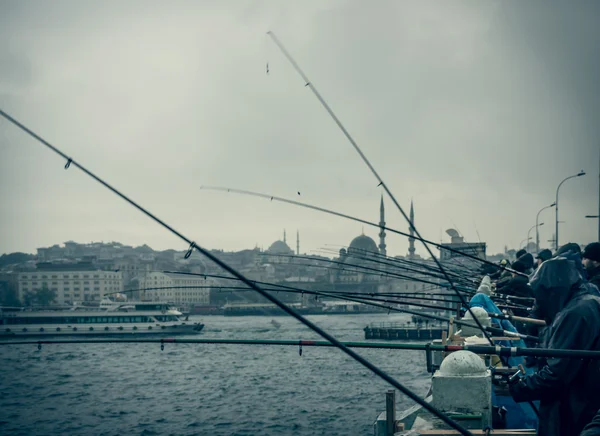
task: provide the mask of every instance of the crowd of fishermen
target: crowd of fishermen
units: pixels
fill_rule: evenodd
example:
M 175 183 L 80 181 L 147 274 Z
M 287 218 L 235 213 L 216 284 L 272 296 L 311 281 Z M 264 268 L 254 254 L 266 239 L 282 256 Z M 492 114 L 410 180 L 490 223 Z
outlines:
M 545 320 L 546 326 L 533 331 L 530 323 L 515 326 L 523 333 L 539 336 L 538 344 L 528 344 L 542 348 L 577 350 L 600 350 L 600 243 L 595 242 L 588 245 L 582 250 L 578 244 L 570 243 L 563 246 L 554 253 L 546 249 L 534 255 L 523 250 L 517 253 L 517 260 L 511 263 L 504 259 L 496 271 L 486 271 L 495 282 L 494 294 L 512 297 L 521 303 L 530 302 L 530 308 L 523 304 L 523 310 L 513 309 L 515 315 Z M 538 434 L 542 436 L 600 436 L 600 361 L 569 358 L 536 358 L 526 360 L 526 365 L 534 370 L 532 374 L 520 379 L 509 387 L 511 394 L 516 402 L 540 401 Z M 479 291 L 488 295 L 493 291 L 486 285 L 481 285 Z

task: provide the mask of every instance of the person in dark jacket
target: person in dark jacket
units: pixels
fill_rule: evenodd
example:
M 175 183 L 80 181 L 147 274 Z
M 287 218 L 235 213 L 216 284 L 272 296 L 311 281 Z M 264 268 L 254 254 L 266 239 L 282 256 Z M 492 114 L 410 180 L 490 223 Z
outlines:
M 517 296 L 522 297 L 532 297 L 531 291 L 528 285 L 528 277 L 519 273 L 524 273 L 526 268 L 525 262 L 517 261 L 512 264 L 512 269 L 517 273 L 511 273 L 512 277 L 506 284 L 497 288 L 496 292 L 500 294 Z
M 544 262 L 552 258 L 552 254 L 551 250 L 547 249 L 544 249 L 539 252 L 536 257 L 536 268 L 537 268 Z
M 586 425 L 591 422 L 600 407 L 600 362 L 595 360 L 587 360 L 564 358 L 550 358 L 538 361 L 538 370 L 510 387 L 511 393 L 516 402 L 540 400 L 538 436 L 578 436 Z M 538 313 L 546 322 L 548 326 L 541 338 L 540 348 L 588 350 L 600 350 L 600 298 L 596 296 L 584 285 L 573 261 L 563 258 L 556 258 L 543 263 L 532 279 L 530 285 L 536 299 Z
M 581 248 L 579 244 L 570 242 L 560 247 L 554 255 L 554 257 L 556 257 L 570 253 L 577 254 L 581 253 Z
M 501 287 L 507 284 L 509 280 L 510 280 L 512 276 L 511 272 L 505 268 L 512 268 L 511 263 L 507 259 L 503 259 L 500 264 L 501 266 L 501 271 L 499 271 L 499 274 L 495 274 L 489 277 L 493 280 L 496 280 L 496 287 Z
M 534 258 L 532 254 L 530 253 L 525 253 L 525 254 L 521 256 L 518 260 L 524 264 L 525 268 L 524 272 L 528 275 L 532 275 L 534 268 Z
M 517 251 L 516 256 L 515 254 L 516 260 L 517 260 L 523 256 L 523 255 L 527 253 L 528 252 L 524 249 L 519 249 L 521 250 Z
M 586 246 L 582 254 L 582 261 L 587 273 L 587 275 L 589 282 L 595 285 L 600 290 L 600 242 L 595 242 Z
M 587 425 L 586 426 L 580 436 L 600 436 L 600 409 L 596 414 L 592 422 Z

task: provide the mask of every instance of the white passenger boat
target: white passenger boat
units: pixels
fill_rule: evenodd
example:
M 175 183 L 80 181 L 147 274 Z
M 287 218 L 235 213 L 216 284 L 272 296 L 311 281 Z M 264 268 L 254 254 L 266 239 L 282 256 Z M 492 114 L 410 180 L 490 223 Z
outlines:
M 153 302 L 131 302 L 115 305 L 106 310 L 86 310 L 80 307 L 74 310 L 53 310 L 27 311 L 21 308 L 0 308 L 0 337 L 33 337 L 85 335 L 90 336 L 135 335 L 157 335 L 194 334 L 198 333 L 203 329 L 204 324 L 191 322 L 182 317 L 182 313 L 172 308 L 167 303 Z

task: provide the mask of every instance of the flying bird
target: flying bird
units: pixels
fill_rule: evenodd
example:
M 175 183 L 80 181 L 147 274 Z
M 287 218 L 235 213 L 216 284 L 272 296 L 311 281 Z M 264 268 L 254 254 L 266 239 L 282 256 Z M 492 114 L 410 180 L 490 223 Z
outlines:
M 298 194 L 300 197 L 301 194 L 298 190 Z

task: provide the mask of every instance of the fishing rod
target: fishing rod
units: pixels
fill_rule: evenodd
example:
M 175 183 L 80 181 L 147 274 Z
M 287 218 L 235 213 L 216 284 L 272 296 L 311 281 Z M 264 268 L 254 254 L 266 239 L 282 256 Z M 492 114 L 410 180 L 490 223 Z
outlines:
M 463 264 L 460 259 L 456 258 L 452 258 L 447 261 L 447 266 L 458 272 L 463 275 L 476 276 L 481 276 L 481 273 L 478 268 L 472 267 L 468 265 Z
M 499 293 L 489 297 L 492 299 L 507 301 L 511 297 Z M 475 294 L 477 289 L 468 290 L 464 287 L 461 287 L 461 292 Z M 353 255 L 353 257 L 364 260 L 373 261 L 373 260 L 368 257 L 362 257 Z M 441 287 L 449 287 L 444 284 L 436 284 L 436 288 L 432 288 L 435 289 Z M 516 297 L 519 298 L 529 300 L 534 300 L 533 298 L 527 297 Z M 429 275 L 429 274 L 421 271 L 418 271 L 419 274 L 425 275 Z M 430 277 L 442 278 L 434 274 L 431 274 Z M 287 257 L 296 257 L 298 256 L 284 255 L 280 256 Z M 347 261 L 343 263 L 348 264 Z M 468 281 L 464 278 L 465 282 Z M 377 254 L 374 251 L 373 254 Z M 369 256 L 371 253 L 369 251 Z M 426 291 L 425 289 L 421 291 Z M 413 278 L 412 276 L 409 277 Z M 326 260 L 321 260 L 324 261 Z M 398 268 L 401 269 L 403 268 Z M 416 270 L 411 270 L 414 271 Z M 462 276 L 457 276 L 460 277 Z M 419 280 L 414 280 L 417 281 Z
M 369 297 L 364 298 L 360 301 L 358 301 L 358 295 L 364 295 L 360 293 L 353 293 L 350 295 L 345 292 L 340 292 L 332 291 L 328 292 L 303 289 L 286 285 L 271 284 L 266 282 L 256 281 L 253 282 L 261 285 L 281 287 L 281 289 L 275 289 L 269 288 L 268 291 L 281 292 L 291 291 L 303 294 L 311 295 L 324 296 L 332 298 L 335 298 L 347 301 L 352 301 L 383 308 L 387 310 L 397 310 L 394 308 L 383 305 L 371 303 L 365 303 L 362 300 L 368 300 Z M 168 271 L 171 274 L 178 274 L 199 276 L 203 276 L 205 274 L 184 272 L 180 273 Z M 416 312 L 402 310 L 402 312 L 413 314 L 419 314 Z M 411 303 L 403 303 L 407 305 Z M 235 280 L 235 277 L 230 279 Z M 454 302 L 459 304 L 459 301 Z
M 359 256 L 355 254 L 356 257 L 369 260 L 374 257 L 386 260 L 388 265 L 395 266 L 396 264 L 413 266 L 422 269 L 417 272 L 427 274 L 430 272 L 440 273 L 440 270 L 435 268 L 433 265 L 428 265 L 424 262 L 430 262 L 425 260 L 421 261 L 398 258 L 388 256 L 381 253 L 368 251 L 368 256 Z M 463 275 L 451 270 L 451 275 L 461 279 L 465 279 Z M 320 251 L 329 254 L 337 254 L 336 250 L 327 249 L 327 248 Z M 329 246 L 333 244 L 325 244 Z M 450 270 L 447 267 L 446 271 Z
M 238 280 L 232 277 L 219 275 L 200 273 L 192 273 L 173 271 L 160 271 L 166 274 L 178 274 L 198 276 L 206 278 L 209 277 L 230 280 Z M 418 295 L 414 296 L 415 293 L 407 293 L 406 299 L 418 299 L 434 301 L 440 301 L 446 303 L 461 303 L 460 301 L 456 300 L 436 299 L 428 298 L 430 294 L 426 294 L 426 296 L 420 296 Z M 267 286 L 275 286 L 279 288 L 291 289 L 295 291 L 307 293 L 308 291 L 305 289 L 267 282 L 254 281 L 256 283 Z M 355 293 L 358 295 L 370 295 L 377 296 L 375 295 L 404 296 L 404 293 Z M 526 306 L 504 305 L 500 304 L 497 306 L 512 309 L 519 309 L 526 308 Z M 455 296 L 451 294 L 434 294 L 436 295 L 451 298 Z M 336 294 L 336 291 L 328 291 L 332 294 Z M 222 286 L 216 285 L 213 287 L 224 287 Z M 268 289 L 272 291 L 278 291 L 275 289 Z M 348 291 L 344 293 L 348 295 Z
M 384 273 L 377 269 L 351 263 L 347 262 L 340 262 L 327 259 L 318 259 L 295 255 L 285 255 L 281 254 L 277 255 L 270 254 L 265 254 L 265 256 L 280 257 L 296 259 L 297 258 L 306 259 L 310 259 L 317 262 L 324 262 L 343 265 L 351 266 L 356 268 L 360 268 L 360 270 L 352 270 L 341 268 L 342 269 L 326 266 L 312 265 L 309 267 L 321 268 L 325 268 L 329 270 L 335 270 L 351 272 L 355 272 L 363 274 L 369 274 L 379 276 L 383 276 Z M 400 279 L 431 284 L 443 288 L 448 288 L 449 286 L 444 283 L 437 283 L 412 276 L 408 276 L 390 272 L 387 272 L 386 276 L 393 278 L 398 278 Z M 477 292 L 474 290 L 468 290 L 464 287 L 460 287 L 461 291 L 466 294 L 474 295 Z M 362 270 L 375 271 L 375 273 L 369 273 Z M 296 263 L 290 262 L 291 265 L 297 265 Z M 492 299 L 498 298 L 493 295 Z M 451 295 L 445 295 L 449 297 Z
M 488 316 L 505 320 L 512 320 L 539 325 L 546 325 L 544 321 L 530 318 L 519 317 L 503 314 L 501 315 L 486 311 Z M 355 297 L 358 299 L 369 301 L 378 301 L 388 303 L 405 304 L 420 307 L 425 307 L 437 309 L 441 311 L 454 311 L 453 309 L 410 302 L 403 302 L 399 303 L 394 300 L 372 298 L 368 299 L 361 297 Z M 413 312 L 406 309 L 398 309 L 419 316 L 427 318 L 436 319 L 442 321 L 450 322 L 450 319 L 443 317 L 425 313 Z M 474 328 L 478 327 L 462 320 L 453 319 L 452 322 Z M 518 337 L 534 341 L 538 341 L 538 337 L 518 334 Z M 497 335 L 500 330 L 493 327 L 484 327 L 488 331 Z M 505 330 L 502 330 L 502 334 L 512 336 L 516 333 Z M 467 308 L 462 307 L 460 311 L 462 313 L 468 312 Z M 395 309 L 388 307 L 388 309 L 393 310 Z
M 173 271 L 159 271 L 166 274 L 174 274 L 198 276 L 206 278 L 215 278 L 229 280 L 239 280 L 234 277 L 201 273 L 193 273 Z M 287 289 L 303 293 L 317 292 L 290 286 L 268 282 L 254 281 L 255 283 L 266 286 L 273 286 L 278 288 Z M 353 294 L 358 295 L 370 295 L 374 296 L 379 295 L 388 295 L 392 296 L 397 295 L 403 296 L 403 293 L 352 293 L 344 292 L 328 291 L 330 295 L 343 294 L 349 295 Z M 415 293 L 407 293 L 410 294 L 402 298 L 411 299 L 418 299 L 434 301 L 438 301 L 446 303 L 461 303 L 457 300 L 435 299 L 419 296 L 409 296 Z M 503 307 L 511 309 L 520 309 L 524 307 L 506 305 L 499 305 L 499 307 Z M 225 286 L 216 284 L 210 288 L 224 288 Z M 452 298 L 453 294 L 434 294 Z M 280 292 L 280 289 L 268 289 L 272 291 Z M 115 293 L 104 294 L 107 295 L 117 294 L 120 292 L 113 292 Z
M 397 265 L 397 263 L 393 262 L 386 261 L 380 260 L 375 260 L 378 256 L 373 252 L 368 252 L 361 256 L 360 254 L 355 252 L 351 252 L 346 256 L 353 258 L 365 261 L 384 265 L 389 268 L 391 268 L 413 272 L 417 274 L 428 276 L 440 279 L 444 278 L 443 276 L 430 272 L 425 272 L 427 271 Z M 322 250 L 320 251 L 329 254 L 326 250 Z
M 310 258 L 319 262 L 325 262 L 335 264 L 352 266 L 353 267 L 363 269 L 369 271 L 375 271 L 381 274 L 381 271 L 377 269 L 361 265 L 354 264 L 346 262 L 342 262 L 331 260 L 326 260 L 322 259 L 318 260 Z M 441 286 L 443 285 L 425 279 L 388 272 L 390 276 L 428 284 Z M 308 257 L 293 255 L 289 255 L 280 254 L 276 255 L 265 255 L 268 256 L 272 256 L 288 258 L 303 258 L 308 259 Z
M 293 289 L 267 288 L 263 288 L 266 290 L 276 292 L 298 293 L 326 297 L 348 301 L 349 300 L 343 297 L 354 296 L 360 300 L 367 301 L 384 302 L 409 305 L 411 306 L 434 309 L 440 311 L 444 311 L 455 312 L 452 308 L 398 300 L 382 300 L 378 298 L 371 298 L 375 296 L 383 295 L 370 293 L 366 297 L 360 293 L 353 293 L 330 291 L 326 293 L 319 291 L 301 289 L 297 288 Z M 126 294 L 133 292 L 142 292 L 154 290 L 177 289 L 199 289 L 206 288 L 229 291 L 245 291 L 252 292 L 252 289 L 245 287 L 226 286 L 218 285 L 210 286 L 175 286 L 157 287 L 139 288 L 104 294 L 109 295 L 120 293 Z M 545 325 L 545 321 L 534 319 L 515 316 L 504 314 L 498 314 L 491 312 L 487 312 L 490 317 L 504 320 L 515 321 L 539 325 Z M 433 300 L 448 303 L 459 303 L 458 301 L 438 300 Z M 276 284 L 270 284 L 273 286 L 280 286 Z M 389 306 L 383 308 L 390 310 Z M 420 299 L 418 296 L 413 298 Z M 268 284 L 263 281 L 262 284 Z
M 325 262 L 336 265 L 344 265 L 341 267 L 337 267 L 329 265 L 312 265 L 313 268 L 325 269 L 331 271 L 337 271 L 347 273 L 356 273 L 383 278 L 401 280 L 409 282 L 416 282 L 430 284 L 435 284 L 435 282 L 425 281 L 425 279 L 420 279 L 411 275 L 406 275 L 395 272 L 387 271 L 383 271 L 377 268 L 373 268 L 362 265 L 351 263 L 346 260 L 342 262 L 330 260 L 322 260 L 319 262 Z M 289 262 L 288 265 L 302 265 L 295 262 Z M 277 256 L 285 257 L 289 255 L 274 255 Z M 442 283 L 438 287 L 444 287 Z M 347 268 L 344 266 L 352 267 L 354 268 Z
M 426 313 L 415 311 L 408 309 L 394 307 L 355 297 L 343 297 L 325 292 L 319 292 L 319 295 L 342 299 L 345 300 L 385 309 L 389 312 L 392 311 L 409 314 L 432 319 L 448 323 L 452 321 L 456 324 L 462 325 L 481 330 L 476 324 L 472 324 L 468 321 L 458 320 Z M 533 342 L 538 342 L 538 337 L 526 335 L 509 331 L 499 328 L 481 326 L 487 332 L 494 334 L 530 340 Z M 317 291 L 300 290 L 296 288 L 285 286 L 287 288 L 295 289 L 310 295 L 314 295 Z M 197 275 L 202 276 L 203 274 L 185 272 L 180 274 L 189 275 Z M 472 315 L 473 320 L 479 320 Z M 177 274 L 177 272 L 169 272 L 172 273 Z M 254 282 L 261 284 L 262 282 Z
M 328 297 L 347 301 L 345 297 L 355 297 L 362 300 L 390 302 L 418 307 L 436 309 L 442 311 L 449 311 L 453 312 L 456 310 L 446 307 L 410 302 L 399 300 L 382 300 L 371 297 L 381 295 L 388 295 L 386 294 L 377 294 L 371 293 L 367 296 L 363 293 L 352 292 L 330 291 L 326 292 L 296 288 L 294 289 L 285 289 L 279 288 L 277 284 L 269 284 L 275 288 L 264 287 L 265 291 L 280 292 L 298 294 L 303 294 Z M 217 291 L 232 292 L 236 293 L 245 291 L 254 292 L 251 288 L 235 286 L 213 285 L 208 285 L 204 286 L 199 285 L 195 286 L 169 286 L 140 288 L 123 290 L 119 292 L 106 293 L 105 296 L 117 294 L 127 294 L 137 292 L 142 292 L 160 290 L 183 289 L 193 290 L 194 289 L 211 289 Z M 445 303 L 460 303 L 459 301 L 441 300 L 416 297 L 401 297 L 407 299 L 413 298 L 415 299 L 437 301 Z
M 427 274 L 430 272 L 440 273 L 440 271 L 431 265 L 428 265 L 423 262 L 409 260 L 400 258 L 396 258 L 373 251 L 363 252 L 359 251 L 351 253 L 353 256 L 362 259 L 369 260 L 373 258 L 373 257 L 385 260 L 387 265 L 394 266 L 397 264 L 407 264 L 421 269 L 422 270 L 417 269 L 417 272 Z M 339 251 L 327 248 L 315 251 L 322 252 L 331 255 L 339 255 Z M 351 248 L 344 246 L 339 246 L 345 248 L 348 253 Z M 452 271 L 452 275 L 459 276 L 459 275 Z M 333 244 L 325 244 L 329 246 Z
M 240 280 L 287 313 L 333 344 L 339 349 L 371 371 L 429 411 L 437 416 L 453 428 L 465 435 L 472 436 L 472 434 L 447 416 L 425 401 L 385 372 L 343 344 L 334 337 L 286 305 L 278 299 L 252 282 L 236 270 L 184 235 L 150 212 L 80 164 L 5 112 L 0 109 L 0 115 L 57 154 L 66 160 L 65 169 L 74 166 L 121 198 L 167 230 L 189 245 L 185 258 L 189 258 L 195 249 L 220 267 Z
M 494 267 L 500 270 L 518 274 L 524 276 L 525 274 L 504 266 L 491 262 L 468 253 L 464 253 L 451 247 L 442 245 L 426 239 L 417 237 L 401 231 L 369 221 L 325 208 L 273 195 L 233 188 L 217 186 L 200 186 L 200 189 L 232 193 L 257 197 L 273 201 L 281 202 L 317 211 L 347 219 L 394 233 L 403 236 L 418 240 L 425 244 L 429 244 L 441 250 L 445 250 L 477 261 Z
M 142 292 L 158 290 L 185 289 L 212 289 L 217 291 L 232 292 L 254 292 L 253 289 L 247 287 L 231 286 L 213 285 L 211 286 L 172 286 L 154 287 L 140 288 L 124 290 L 120 292 L 108 293 L 103 295 L 123 294 L 127 294 L 135 292 Z M 298 294 L 303 294 L 321 296 L 348 301 L 346 297 L 356 297 L 362 300 L 373 301 L 384 301 L 369 297 L 359 297 L 360 293 L 349 293 L 332 291 L 327 292 L 299 289 L 294 290 L 290 289 L 272 288 L 268 288 L 264 287 L 265 291 L 280 292 Z M 398 304 L 404 304 L 413 306 L 454 312 L 454 309 L 450 309 L 446 307 L 430 305 L 420 303 L 406 302 L 398 301 Z M 278 286 L 274 284 L 272 286 Z
M 547 325 L 545 321 L 540 319 L 530 318 L 517 316 L 513 315 L 493 313 L 488 312 L 488 315 L 493 318 L 504 320 L 513 321 L 524 323 L 537 325 L 541 326 L 545 326 Z
M 236 293 L 246 291 L 254 292 L 251 288 L 245 287 L 227 286 L 219 284 L 211 285 L 170 286 L 137 288 L 119 291 L 103 294 L 106 296 L 122 294 L 160 290 L 173 290 L 178 289 L 182 290 L 207 289 Z M 310 290 L 287 286 L 274 283 L 264 282 L 257 282 L 264 286 L 272 286 L 272 288 L 263 287 L 265 290 L 275 292 L 282 292 L 320 296 L 325 296 L 337 299 L 344 299 L 343 296 L 363 296 L 364 298 L 365 293 L 355 292 L 329 291 L 325 293 L 321 291 Z M 449 300 L 407 296 L 402 298 L 436 301 L 447 303 L 460 303 L 456 300 Z M 409 302 L 403 302 L 397 301 L 402 304 L 407 304 L 419 307 L 431 308 L 449 310 L 439 306 L 414 304 Z M 367 293 L 372 296 L 389 295 L 394 296 L 397 294 L 373 293 Z M 239 280 L 231 277 L 232 280 Z M 199 275 L 204 276 L 204 274 Z
M 352 137 L 338 118 L 293 58 L 274 34 L 275 33 L 269 31 L 268 34 L 279 48 L 305 82 L 305 86 L 308 86 L 319 101 L 346 137 L 355 150 L 377 180 L 389 197 L 400 212 L 408 224 L 411 232 L 411 237 L 417 236 L 429 254 L 443 274 L 450 287 L 456 294 L 467 309 L 490 345 L 494 345 L 491 337 L 488 335 L 483 326 L 471 310 L 461 293 L 456 288 L 453 282 L 444 269 L 439 261 L 434 255 L 429 245 L 423 241 L 423 239 L 413 222 L 407 215 L 390 190 L 387 185 L 380 176 Z
M 311 265 L 306 268 L 325 269 L 331 271 L 337 271 L 351 273 L 358 273 L 370 276 L 390 278 L 401 278 L 397 274 L 385 272 L 380 270 L 374 269 L 375 272 L 367 271 L 359 269 L 348 268 L 323 265 Z M 356 264 L 344 263 L 342 264 L 352 267 L 356 267 L 361 268 L 363 267 Z M 305 266 L 304 264 L 293 262 L 289 262 L 288 265 L 301 266 Z M 284 255 L 265 255 L 268 256 L 275 257 Z
M 481 355 L 496 355 L 507 357 L 529 356 L 534 357 L 561 358 L 600 360 L 600 351 L 561 349 L 515 347 L 472 345 L 447 345 L 412 343 L 389 343 L 360 341 L 356 342 L 346 341 L 341 343 L 350 348 L 379 349 L 411 351 L 434 351 L 445 352 L 468 351 Z M 79 339 L 33 340 L 20 340 L 0 341 L 0 345 L 5 346 L 77 344 L 129 344 L 133 343 L 144 344 L 195 344 L 218 345 L 251 345 L 309 347 L 336 348 L 334 344 L 326 341 L 304 340 L 250 340 L 228 339 L 188 338 L 137 338 L 133 339 L 103 338 L 77 338 Z

